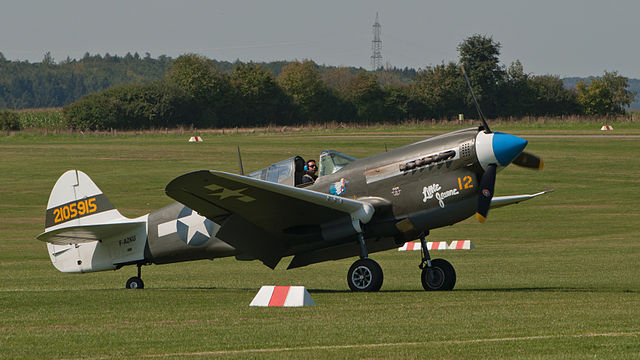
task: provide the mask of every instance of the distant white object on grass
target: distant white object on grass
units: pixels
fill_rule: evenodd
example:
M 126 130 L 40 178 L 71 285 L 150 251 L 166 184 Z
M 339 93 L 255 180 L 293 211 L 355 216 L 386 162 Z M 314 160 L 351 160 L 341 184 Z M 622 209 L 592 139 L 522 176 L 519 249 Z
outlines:
M 603 125 L 600 130 L 603 131 L 609 131 L 613 130 L 613 127 L 608 125 Z
M 251 302 L 250 306 L 273 307 L 292 307 L 315 306 L 315 303 L 304 286 L 262 286 L 258 293 Z
M 203 142 L 203 141 L 202 137 L 196 136 L 192 136 L 191 138 L 190 136 L 189 142 Z

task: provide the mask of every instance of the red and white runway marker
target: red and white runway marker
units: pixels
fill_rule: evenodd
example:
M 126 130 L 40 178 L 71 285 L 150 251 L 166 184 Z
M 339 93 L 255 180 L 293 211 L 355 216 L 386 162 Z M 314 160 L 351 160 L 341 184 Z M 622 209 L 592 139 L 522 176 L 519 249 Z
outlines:
M 398 251 L 403 251 L 422 250 L 422 247 L 420 242 L 408 242 L 398 249 Z M 443 241 L 441 242 L 427 242 L 427 249 L 431 251 L 432 250 L 447 250 L 448 248 L 447 243 Z
M 273 307 L 292 307 L 315 306 L 315 303 L 304 286 L 262 286 L 258 293 L 251 302 L 250 306 Z
M 613 127 L 608 125 L 603 125 L 600 130 L 603 131 L 609 131 L 613 130 Z
M 459 241 L 453 241 L 449 246 L 445 241 L 439 242 L 427 242 L 427 248 L 429 251 L 436 250 L 467 250 L 474 249 L 475 247 L 470 240 L 461 240 Z M 406 242 L 402 247 L 398 248 L 398 251 L 403 251 L 422 250 L 421 243 L 419 242 Z
M 452 241 L 448 248 L 450 250 L 467 250 L 474 249 L 475 247 L 471 242 L 470 240 L 464 240 L 460 241 Z
M 189 142 L 203 142 L 203 138 L 199 136 L 192 136 L 191 138 L 190 136 Z

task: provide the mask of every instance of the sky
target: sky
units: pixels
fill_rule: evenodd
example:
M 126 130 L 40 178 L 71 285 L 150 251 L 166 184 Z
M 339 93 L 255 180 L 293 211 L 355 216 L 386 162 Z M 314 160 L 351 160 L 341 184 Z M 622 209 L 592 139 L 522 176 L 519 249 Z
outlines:
M 294 0 L 177 1 L 161 0 L 56 0 L 0 0 L 0 50 L 7 59 L 40 62 L 48 51 L 58 63 L 68 57 L 79 59 L 86 53 L 124 56 L 127 52 L 175 57 L 187 53 L 197 53 L 216 60 L 261 62 L 310 59 L 324 65 L 370 68 L 374 22 L 377 11 L 380 18 L 383 62 L 399 68 L 423 68 L 458 59 L 457 45 L 474 34 L 490 36 L 501 45 L 501 62 L 506 65 L 518 59 L 523 64 L 525 72 L 538 75 L 553 74 L 561 77 L 601 75 L 606 71 L 617 71 L 628 78 L 640 78 L 640 1 L 636 0 L 505 0 L 397 1 L 329 0 L 318 1 Z

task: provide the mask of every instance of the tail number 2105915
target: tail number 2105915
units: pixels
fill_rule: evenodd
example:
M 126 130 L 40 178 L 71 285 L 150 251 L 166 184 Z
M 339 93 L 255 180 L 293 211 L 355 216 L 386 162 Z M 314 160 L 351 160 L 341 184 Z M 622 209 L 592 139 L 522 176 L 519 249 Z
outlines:
M 79 216 L 84 216 L 93 213 L 97 211 L 96 198 L 92 196 L 92 198 L 85 199 L 70 203 L 59 207 L 53 210 L 54 219 L 54 223 L 59 223 L 63 221 L 69 220 Z

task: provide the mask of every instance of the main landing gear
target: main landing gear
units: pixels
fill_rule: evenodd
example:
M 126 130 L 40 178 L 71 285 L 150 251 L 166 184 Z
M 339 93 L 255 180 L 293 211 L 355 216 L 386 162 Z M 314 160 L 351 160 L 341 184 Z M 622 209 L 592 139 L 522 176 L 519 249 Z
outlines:
M 376 292 L 380 290 L 383 282 L 383 273 L 379 264 L 373 260 L 368 258 L 368 252 L 364 241 L 364 237 L 362 233 L 358 233 L 361 250 L 360 259 L 353 263 L 348 272 L 347 281 L 350 289 L 355 292 Z
M 446 291 L 451 290 L 454 288 L 456 280 L 456 274 L 452 265 L 447 261 L 443 259 L 437 259 L 431 260 L 426 241 L 427 232 L 422 234 L 420 238 L 423 256 L 419 267 L 422 271 L 421 276 L 421 280 L 423 287 L 426 291 Z
M 454 268 L 447 260 L 441 259 L 435 259 L 431 260 L 426 241 L 427 232 L 420 235 L 420 239 L 422 247 L 422 258 L 419 268 L 422 270 L 421 275 L 421 280 L 423 287 L 426 291 L 448 291 L 454 288 L 456 280 L 456 274 Z M 361 252 L 360 259 L 354 262 L 348 271 L 347 280 L 350 289 L 355 292 L 376 292 L 380 290 L 383 282 L 383 273 L 379 264 L 373 260 L 368 258 L 368 252 L 364 240 L 364 236 L 360 232 L 359 237 Z
M 141 269 L 142 263 L 138 263 L 137 266 L 138 273 L 137 276 L 132 277 L 127 280 L 126 284 L 126 288 L 129 289 L 143 289 L 144 287 L 144 283 L 142 279 L 141 278 Z

